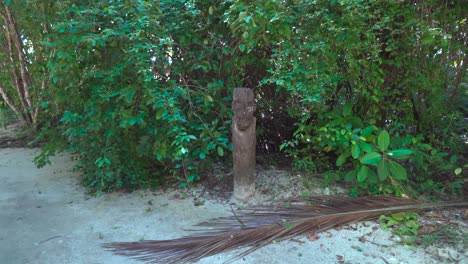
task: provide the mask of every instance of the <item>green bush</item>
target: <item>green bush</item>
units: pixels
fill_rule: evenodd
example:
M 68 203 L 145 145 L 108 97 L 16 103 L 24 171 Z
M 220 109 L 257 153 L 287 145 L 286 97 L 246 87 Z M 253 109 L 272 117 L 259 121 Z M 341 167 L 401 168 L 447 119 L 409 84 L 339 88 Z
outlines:
M 462 44 L 460 34 L 467 24 L 460 14 L 460 6 L 454 6 L 450 10 L 435 3 L 426 3 L 436 11 L 430 19 L 421 18 L 425 7 L 410 2 L 404 3 L 393 1 L 372 1 L 364 3 L 355 1 L 333 1 L 314 5 L 299 3 L 291 5 L 284 17 L 288 17 L 294 31 L 273 50 L 271 75 L 265 81 L 289 92 L 288 111 L 296 120 L 294 137 L 282 144 L 282 149 L 295 158 L 295 168 L 313 173 L 339 169 L 343 171 L 342 178 L 354 183 L 353 193 L 392 193 L 400 195 L 415 188 L 420 183 L 439 177 L 438 181 L 452 181 L 456 178 L 453 170 L 456 162 L 459 166 L 467 162 L 462 161 L 466 148 L 461 135 L 466 135 L 466 126 L 461 119 L 463 103 L 456 103 L 454 91 L 458 98 L 466 98 L 466 93 L 460 92 L 461 86 L 450 73 L 459 65 L 461 57 L 456 55 Z M 450 66 L 444 55 L 453 58 Z M 434 20 L 441 27 L 434 27 Z
M 311 173 L 338 171 L 342 178 L 354 183 L 353 193 L 386 193 L 403 194 L 433 180 L 432 187 L 445 180 L 456 182 L 454 170 L 466 164 L 466 145 L 461 135 L 468 133 L 463 118 L 466 111 L 463 72 L 463 40 L 468 22 L 463 18 L 460 4 L 443 4 L 438 2 L 362 1 L 256 1 L 128 1 L 112 2 L 60 1 L 58 21 L 52 22 L 50 35 L 40 44 L 52 51 L 47 61 L 47 69 L 50 74 L 49 86 L 43 93 L 41 107 L 45 116 L 38 139 L 50 141 L 36 160 L 39 166 L 46 164 L 49 156 L 62 149 L 78 154 L 78 168 L 85 172 L 85 183 L 96 191 L 153 186 L 171 175 L 184 185 L 198 180 L 201 172 L 216 160 L 230 156 L 231 92 L 234 87 L 252 87 L 256 93 L 259 148 L 280 149 L 293 158 L 295 168 Z
M 236 86 L 235 80 L 223 73 L 228 69 L 234 71 L 235 65 L 228 59 L 232 50 L 219 44 L 224 38 L 222 30 L 227 31 L 220 21 L 211 22 L 209 17 L 200 15 L 198 7 L 177 3 L 163 2 L 159 4 L 146 1 L 124 1 L 112 4 L 101 2 L 85 4 L 69 4 L 67 11 L 67 20 L 57 24 L 56 31 L 45 44 L 58 50 L 48 63 L 51 74 L 52 86 L 47 91 L 52 104 L 48 107 L 57 109 L 60 120 L 57 127 L 51 130 L 44 130 L 42 137 L 52 139 L 36 160 L 39 165 L 47 164 L 47 157 L 61 146 L 78 155 L 77 167 L 86 174 L 85 184 L 98 191 L 151 186 L 158 183 L 166 176 L 175 175 L 183 182 L 192 182 L 199 179 L 199 170 L 209 165 L 210 160 L 225 156 L 230 147 L 228 138 L 230 99 L 230 89 Z M 205 24 L 210 25 L 218 34 L 211 34 Z M 58 130 L 60 135 L 53 134 Z

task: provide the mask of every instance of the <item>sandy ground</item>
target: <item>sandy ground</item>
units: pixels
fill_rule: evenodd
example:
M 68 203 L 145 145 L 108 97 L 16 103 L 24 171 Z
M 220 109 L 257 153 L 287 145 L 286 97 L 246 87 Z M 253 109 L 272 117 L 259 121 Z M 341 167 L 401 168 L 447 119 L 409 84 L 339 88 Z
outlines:
M 0 150 L 0 264 L 21 264 L 32 263 L 36 264 L 90 263 L 142 263 L 128 258 L 114 255 L 104 250 L 100 245 L 106 242 L 149 240 L 177 238 L 189 234 L 185 229 L 208 219 L 232 214 L 229 205 L 207 199 L 203 205 L 196 206 L 193 197 L 202 190 L 196 188 L 186 196 L 179 190 L 161 192 L 139 191 L 128 194 L 120 193 L 105 194 L 99 197 L 86 194 L 86 190 L 79 184 L 79 175 L 71 172 L 72 160 L 65 154 L 55 158 L 53 165 L 38 170 L 32 162 L 37 149 L 7 148 Z M 287 263 L 291 264 L 310 263 L 468 263 L 468 254 L 451 247 L 431 247 L 427 248 L 402 246 L 392 234 L 381 230 L 374 221 L 350 225 L 341 229 L 318 234 L 318 240 L 305 236 L 292 240 L 269 245 L 233 263 L 265 263 L 274 264 Z M 236 255 L 234 251 L 202 259 L 199 263 L 222 263 Z

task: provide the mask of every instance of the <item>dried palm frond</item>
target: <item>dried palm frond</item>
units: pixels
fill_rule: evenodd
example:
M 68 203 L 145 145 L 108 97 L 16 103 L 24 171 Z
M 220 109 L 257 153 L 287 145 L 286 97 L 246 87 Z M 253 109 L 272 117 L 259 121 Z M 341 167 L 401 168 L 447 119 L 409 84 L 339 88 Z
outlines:
M 198 261 L 202 258 L 230 250 L 250 247 L 235 257 L 238 258 L 246 255 L 269 243 L 286 239 L 312 231 L 317 232 L 353 222 L 372 219 L 384 214 L 408 211 L 414 211 L 437 207 L 460 206 L 468 206 L 468 201 L 425 204 L 414 200 L 379 196 L 356 198 L 336 197 L 327 196 L 287 201 L 275 207 L 258 207 L 242 211 L 232 216 L 213 219 L 196 226 L 208 229 L 208 231 L 198 231 L 194 235 L 172 240 L 161 240 L 104 244 L 104 246 L 119 255 L 128 256 L 150 263 L 189 263 Z

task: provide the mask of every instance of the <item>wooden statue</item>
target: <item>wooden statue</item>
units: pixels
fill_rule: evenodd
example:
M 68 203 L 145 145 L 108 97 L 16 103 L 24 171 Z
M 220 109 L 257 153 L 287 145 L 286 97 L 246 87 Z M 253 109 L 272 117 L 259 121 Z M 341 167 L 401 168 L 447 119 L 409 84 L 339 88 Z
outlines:
M 248 88 L 235 88 L 233 96 L 232 107 L 234 113 L 232 133 L 233 153 L 233 162 L 234 188 L 233 197 L 237 200 L 245 202 L 254 195 L 255 191 L 256 169 L 256 118 L 254 117 L 255 107 L 254 94 L 252 90 Z

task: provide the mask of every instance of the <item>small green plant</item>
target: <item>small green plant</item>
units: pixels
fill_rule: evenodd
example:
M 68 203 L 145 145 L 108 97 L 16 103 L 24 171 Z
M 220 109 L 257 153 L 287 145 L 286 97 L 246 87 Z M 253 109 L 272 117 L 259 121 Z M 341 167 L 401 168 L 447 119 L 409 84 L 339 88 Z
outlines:
M 392 233 L 403 237 L 402 242 L 406 244 L 414 244 L 415 240 L 418 235 L 418 231 L 421 225 L 418 221 L 419 215 L 414 212 L 404 213 L 406 212 L 399 212 L 401 213 L 396 213 L 388 215 L 383 215 L 379 217 L 380 223 L 383 230 L 387 230 L 392 229 Z
M 414 212 L 401 212 L 388 215 L 383 215 L 379 217 L 380 225 L 382 229 L 386 231 L 391 230 L 393 234 L 398 235 L 401 239 L 400 243 L 408 245 L 428 246 L 437 243 L 441 243 L 456 242 L 464 239 L 464 233 L 457 231 L 457 228 L 450 224 L 436 226 L 432 225 L 423 226 L 419 221 L 419 215 Z
M 342 175 L 346 181 L 350 182 L 357 181 L 357 187 L 368 191 L 374 194 L 387 193 L 402 195 L 406 193 L 402 183 L 408 181 L 408 173 L 406 168 L 402 165 L 404 161 L 411 157 L 414 151 L 412 149 L 400 147 L 396 144 L 391 148 L 391 138 L 388 132 L 384 129 L 380 130 L 374 125 L 370 125 L 361 130 L 362 123 L 357 117 L 349 116 L 349 110 L 344 113 L 342 118 L 336 121 L 336 127 L 332 122 L 329 128 L 323 128 L 326 140 L 319 138 L 319 141 L 325 141 L 324 149 L 330 151 L 335 150 L 339 155 L 336 160 L 336 166 L 343 168 L 347 166 L 353 168 Z M 327 138 L 331 134 L 336 135 Z
M 399 163 L 403 160 L 407 159 L 413 152 L 411 149 L 401 148 L 403 149 L 389 149 L 390 141 L 390 136 L 386 130 L 382 130 L 378 135 L 377 140 L 377 146 L 368 143 L 366 144 L 364 136 L 361 136 L 351 147 L 351 156 L 355 159 L 359 159 L 360 165 L 355 168 L 355 170 L 350 172 L 351 176 L 356 176 L 359 183 L 362 183 L 367 180 L 371 183 L 383 182 L 387 180 L 399 187 L 398 181 L 408 181 L 407 170 Z M 341 160 L 337 160 L 337 165 L 342 165 Z M 365 128 L 362 132 L 363 135 L 367 135 L 366 130 Z M 373 127 L 368 127 L 369 132 Z M 342 158 L 341 154 L 338 159 Z

